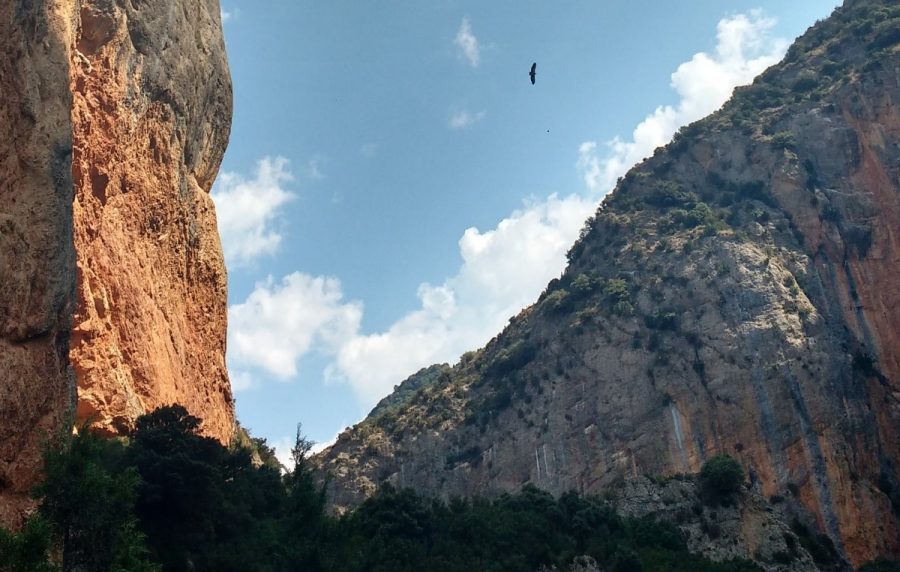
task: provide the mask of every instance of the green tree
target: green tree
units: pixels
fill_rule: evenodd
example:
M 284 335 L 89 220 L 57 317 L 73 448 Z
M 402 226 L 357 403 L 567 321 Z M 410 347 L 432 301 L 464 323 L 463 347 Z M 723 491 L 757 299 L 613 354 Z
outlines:
M 48 556 L 52 541 L 52 529 L 49 523 L 38 514 L 30 518 L 20 532 L 12 533 L 0 528 L 0 572 L 56 572 L 58 568 L 50 564 Z
M 136 512 L 152 553 L 166 571 L 198 570 L 214 552 L 218 509 L 224 502 L 221 485 L 224 481 L 223 466 L 228 451 L 215 440 L 199 435 L 200 421 L 179 404 L 161 408 L 138 418 L 127 456 L 129 464 L 135 468 L 141 479 L 136 507 Z
M 715 500 L 727 501 L 734 497 L 739 491 L 744 480 L 744 471 L 740 464 L 733 458 L 725 453 L 709 459 L 701 468 L 700 481 L 703 490 L 712 496 Z
M 286 548 L 291 569 L 302 570 L 329 569 L 328 561 L 336 561 L 335 548 L 326 538 L 333 534 L 325 511 L 327 482 L 319 484 L 308 456 L 315 443 L 303 434 L 302 425 L 298 423 L 294 445 L 291 450 L 294 467 L 283 479 L 286 491 L 285 514 L 282 526 L 283 544 Z
M 144 536 L 139 530 L 133 513 L 135 490 L 139 480 L 135 471 L 123 464 L 123 447 L 118 441 L 102 439 L 94 435 L 84 425 L 75 437 L 60 439 L 57 447 L 47 446 L 44 456 L 44 481 L 34 489 L 36 496 L 41 499 L 39 510 L 41 516 L 49 523 L 60 548 L 63 572 L 79 570 L 147 571 L 156 569 L 148 560 Z

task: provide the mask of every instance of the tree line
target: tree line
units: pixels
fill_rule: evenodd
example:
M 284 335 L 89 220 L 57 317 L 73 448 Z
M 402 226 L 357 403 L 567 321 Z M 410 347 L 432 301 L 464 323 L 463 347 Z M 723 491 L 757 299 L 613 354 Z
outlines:
M 103 439 L 84 429 L 75 435 L 62 437 L 45 449 L 45 478 L 33 491 L 39 507 L 19 532 L 0 531 L 0 572 L 99 571 L 173 572 L 192 571 L 242 572 L 321 571 L 504 571 L 567 570 L 577 558 L 590 557 L 601 569 L 615 571 L 685 570 L 693 572 L 759 569 L 749 561 L 714 563 L 690 552 L 676 527 L 650 518 L 623 518 L 599 498 L 568 493 L 556 498 L 532 486 L 496 499 L 459 499 L 446 503 L 386 487 L 353 511 L 338 517 L 327 512 L 325 492 L 305 457 L 311 443 L 299 435 L 294 449 L 295 469 L 285 473 L 271 463 L 258 465 L 248 447 L 227 447 L 199 433 L 200 421 L 178 405 L 162 408 L 138 418 L 135 430 L 125 439 Z

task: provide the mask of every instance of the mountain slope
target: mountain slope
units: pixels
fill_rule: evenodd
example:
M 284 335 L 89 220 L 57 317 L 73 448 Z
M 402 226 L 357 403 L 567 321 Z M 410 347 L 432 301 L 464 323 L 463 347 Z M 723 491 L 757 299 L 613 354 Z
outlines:
M 341 435 L 318 459 L 333 477 L 331 502 L 338 507 L 357 504 L 384 480 L 439 496 L 495 494 L 532 483 L 553 492 L 602 490 L 628 475 L 695 472 L 712 454 L 730 452 L 748 469 L 752 486 L 765 496 L 782 495 L 807 523 L 828 535 L 853 564 L 900 552 L 900 283 L 895 271 L 900 260 L 900 73 L 900 8 L 890 1 L 850 1 L 798 40 L 782 63 L 767 71 L 713 115 L 682 130 L 673 142 L 624 176 L 571 249 L 567 271 L 487 346 Z

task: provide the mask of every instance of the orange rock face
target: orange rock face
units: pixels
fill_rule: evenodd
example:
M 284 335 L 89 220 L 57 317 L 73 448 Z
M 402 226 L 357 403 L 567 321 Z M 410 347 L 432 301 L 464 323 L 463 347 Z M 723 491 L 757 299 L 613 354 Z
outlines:
M 118 434 L 130 428 L 137 416 L 161 405 L 179 402 L 203 420 L 203 431 L 225 442 L 233 432 L 233 401 L 225 367 L 226 274 L 209 191 L 228 142 L 231 114 L 231 86 L 224 49 L 218 1 L 147 3 L 104 0 L 24 2 L 0 0 L 0 191 L 0 524 L 17 524 L 29 503 L 27 494 L 39 474 L 41 443 L 48 435 L 90 418 L 103 433 Z
M 227 306 L 226 275 L 210 192 L 230 131 L 231 92 L 217 0 L 192 3 L 189 10 L 182 2 L 151 4 L 98 1 L 82 1 L 72 60 L 73 175 L 76 189 L 74 211 L 78 279 L 77 300 L 70 354 L 78 382 L 77 420 L 93 419 L 100 430 L 114 435 L 128 430 L 138 415 L 162 405 L 180 403 L 204 421 L 203 431 L 223 441 L 233 432 L 233 402 L 224 362 Z

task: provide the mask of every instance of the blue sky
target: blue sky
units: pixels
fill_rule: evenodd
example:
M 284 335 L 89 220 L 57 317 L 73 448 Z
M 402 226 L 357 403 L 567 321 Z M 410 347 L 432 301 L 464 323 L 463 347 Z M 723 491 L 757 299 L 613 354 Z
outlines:
M 421 367 L 437 362 L 455 362 L 460 354 L 483 344 L 563 270 L 565 253 L 586 218 L 625 170 L 668 140 L 677 128 L 718 108 L 732 90 L 780 58 L 790 41 L 837 6 L 837 0 L 700 0 L 688 2 L 624 1 L 515 2 L 388 0 L 381 2 L 224 0 L 222 8 L 235 97 L 232 137 L 214 192 L 229 272 L 229 365 L 241 423 L 284 450 L 300 421 L 309 437 L 324 442 L 361 417 L 396 384 Z M 532 61 L 538 63 L 536 86 L 527 79 Z

